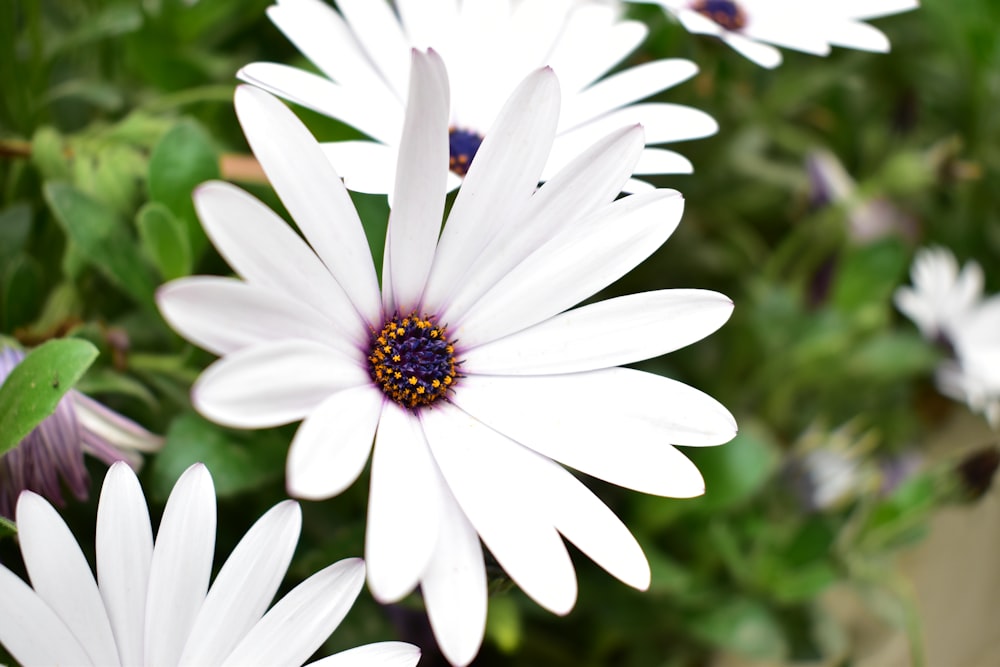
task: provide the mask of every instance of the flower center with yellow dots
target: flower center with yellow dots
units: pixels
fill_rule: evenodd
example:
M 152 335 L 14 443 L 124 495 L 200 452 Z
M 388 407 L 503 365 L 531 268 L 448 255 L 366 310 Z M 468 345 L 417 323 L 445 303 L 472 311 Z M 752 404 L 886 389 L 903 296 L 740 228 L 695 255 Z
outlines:
M 737 3 L 730 0 L 695 0 L 690 7 L 695 11 L 714 21 L 726 30 L 737 31 L 745 27 L 747 23 L 747 17 L 745 12 Z
M 465 176 L 483 140 L 482 136 L 473 131 L 451 127 L 449 131 L 449 170 L 460 176 Z
M 437 325 L 433 317 L 412 313 L 406 317 L 394 316 L 388 320 L 380 331 L 372 331 L 371 351 L 368 357 L 369 373 L 375 382 L 390 399 L 402 406 L 413 409 L 429 405 L 445 397 L 448 391 L 453 388 L 458 377 L 458 363 L 455 358 L 454 345 L 447 337 L 446 327 Z

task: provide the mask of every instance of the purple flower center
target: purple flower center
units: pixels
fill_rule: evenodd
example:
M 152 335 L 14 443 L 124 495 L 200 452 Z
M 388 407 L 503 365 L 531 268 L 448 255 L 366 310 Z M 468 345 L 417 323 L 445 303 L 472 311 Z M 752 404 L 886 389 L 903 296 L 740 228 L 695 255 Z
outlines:
M 694 0 L 691 9 L 711 19 L 725 29 L 731 31 L 737 31 L 745 27 L 747 23 L 747 17 L 745 12 L 737 3 L 730 0 Z
M 449 131 L 449 169 L 456 174 L 464 178 L 483 140 L 482 136 L 477 133 L 468 130 L 452 127 Z
M 454 343 L 448 340 L 445 327 L 436 325 L 432 316 L 412 314 L 405 317 L 394 316 L 388 320 L 380 331 L 372 333 L 370 353 L 368 357 L 369 372 L 373 380 L 391 400 L 402 406 L 412 409 L 429 405 L 435 401 L 446 396 L 458 377 L 458 363 L 454 357 Z

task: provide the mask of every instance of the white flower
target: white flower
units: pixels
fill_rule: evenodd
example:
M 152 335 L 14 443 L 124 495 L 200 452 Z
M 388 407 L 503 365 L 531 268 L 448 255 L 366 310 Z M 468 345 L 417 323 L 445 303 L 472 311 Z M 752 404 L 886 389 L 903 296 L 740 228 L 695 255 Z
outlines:
M 663 354 L 703 338 L 727 321 L 733 304 L 722 294 L 699 290 L 662 290 L 621 297 L 562 312 L 624 275 L 661 245 L 679 223 L 684 200 L 673 190 L 657 190 L 614 200 L 644 147 L 640 126 L 626 127 L 599 141 L 538 189 L 537 185 L 557 124 L 559 98 L 556 76 L 547 68 L 533 73 L 517 88 L 490 129 L 441 230 L 448 170 L 448 80 L 443 63 L 433 52 L 413 54 L 413 71 L 380 289 L 362 227 L 345 189 L 313 137 L 286 107 L 261 89 L 238 88 L 235 106 L 251 147 L 309 245 L 257 199 L 225 183 L 208 183 L 195 191 L 196 208 L 211 240 L 243 280 L 195 276 L 167 284 L 157 295 L 163 316 L 186 338 L 224 357 L 202 373 L 192 397 L 201 413 L 223 424 L 256 429 L 304 419 L 291 444 L 287 465 L 287 488 L 298 498 L 329 498 L 349 486 L 366 466 L 374 438 L 366 539 L 369 587 L 379 601 L 397 601 L 420 585 L 433 629 L 448 660 L 467 665 L 476 654 L 484 632 L 487 589 L 479 536 L 513 580 L 542 606 L 562 615 L 575 603 L 576 581 L 563 536 L 623 582 L 644 590 L 651 575 L 642 550 L 618 517 L 554 459 L 588 474 L 646 493 L 682 497 L 703 493 L 702 475 L 671 443 L 698 446 L 724 443 L 735 435 L 735 421 L 722 404 L 692 388 L 664 377 L 614 366 Z
M 782 63 L 781 53 L 774 45 L 817 55 L 828 55 L 831 45 L 876 52 L 889 52 L 890 44 L 885 34 L 863 21 L 913 9 L 919 6 L 918 0 L 702 0 L 627 0 L 645 4 L 658 4 L 675 16 L 689 32 L 717 36 L 738 52 L 763 67 L 774 68 Z
M 548 64 L 557 72 L 564 92 L 556 140 L 540 178 L 546 181 L 594 141 L 627 124 L 640 123 L 646 128 L 646 144 L 653 145 L 702 137 L 716 133 L 717 123 L 704 112 L 674 104 L 656 102 L 636 103 L 692 77 L 698 70 L 692 62 L 675 58 L 650 62 L 604 76 L 639 46 L 648 32 L 643 23 L 621 20 L 616 6 L 583 0 L 517 0 L 513 2 L 436 0 L 396 0 L 396 12 L 386 0 L 339 0 L 339 12 L 320 0 L 280 0 L 267 11 L 271 19 L 325 76 L 274 63 L 253 63 L 240 70 L 238 77 L 280 96 L 340 120 L 368 135 L 372 139 L 325 144 L 326 153 L 349 189 L 374 193 L 390 193 L 406 102 L 411 48 L 436 49 L 447 65 L 452 101 L 449 111 L 453 168 L 448 178 L 449 190 L 458 186 L 487 129 L 491 127 L 510 91 L 530 72 Z M 685 157 L 663 148 L 646 148 L 634 170 L 635 175 L 690 173 L 693 167 Z M 649 185 L 633 179 L 624 186 L 627 192 L 649 189 Z
M 347 559 L 330 566 L 304 581 L 268 610 L 294 552 L 301 525 L 301 511 L 295 501 L 280 502 L 257 521 L 233 551 L 209 588 L 213 559 L 216 522 L 215 494 L 210 474 L 202 464 L 195 464 L 180 477 L 169 497 L 154 545 L 148 510 L 137 477 L 126 464 L 119 462 L 110 467 L 100 497 L 96 533 L 97 583 L 73 534 L 49 503 L 31 491 L 20 494 L 16 517 L 21 552 L 32 587 L 0 565 L 0 642 L 23 667 L 55 665 L 275 665 L 301 665 L 321 645 L 346 614 L 363 585 L 364 565 L 360 559 Z M 419 658 L 419 649 L 408 644 L 389 642 L 359 647 L 310 664 L 332 667 L 388 665 L 413 666 Z
M 950 339 L 955 353 L 955 362 L 945 362 L 938 370 L 936 377 L 939 390 L 950 397 L 966 402 L 972 411 L 983 414 L 993 429 L 1000 429 L 1000 296 L 994 296 L 979 302 L 963 320 L 960 327 L 955 327 Z
M 899 287 L 894 296 L 896 307 L 917 325 L 923 335 L 930 340 L 946 339 L 952 346 L 957 332 L 961 331 L 967 318 L 972 314 L 982 298 L 984 278 L 982 270 L 978 263 L 970 260 L 959 273 L 958 263 L 951 251 L 945 248 L 935 247 L 918 251 L 911 267 L 911 279 L 914 287 Z

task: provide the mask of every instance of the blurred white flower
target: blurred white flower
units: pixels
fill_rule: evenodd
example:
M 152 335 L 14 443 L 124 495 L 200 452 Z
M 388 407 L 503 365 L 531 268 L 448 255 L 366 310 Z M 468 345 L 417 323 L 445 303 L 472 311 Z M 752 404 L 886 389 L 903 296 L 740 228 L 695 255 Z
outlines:
M 153 453 L 162 446 L 163 439 L 76 390 L 71 390 L 61 400 L 53 414 L 44 420 L 15 447 L 0 456 L 0 516 L 13 517 L 15 504 L 22 490 L 32 490 L 60 506 L 64 504 L 61 488 L 62 482 L 77 499 L 86 499 L 89 488 L 89 479 L 83 458 L 84 452 L 109 464 L 119 460 L 126 460 L 135 468 L 141 467 L 142 459 L 139 452 Z M 25 352 L 18 349 L 0 344 L 0 385 L 25 356 Z
M 351 485 L 372 458 L 366 542 L 369 587 L 380 602 L 398 601 L 420 584 L 432 627 L 447 659 L 462 666 L 474 659 L 484 634 L 487 588 L 480 537 L 511 578 L 542 607 L 566 614 L 576 601 L 576 579 L 563 536 L 620 580 L 641 590 L 649 586 L 650 570 L 640 546 L 613 512 L 557 461 L 615 484 L 653 494 L 686 498 L 705 491 L 699 470 L 671 444 L 715 446 L 735 436 L 735 420 L 721 404 L 698 390 L 664 377 L 617 366 L 660 355 L 695 342 L 724 324 L 733 306 L 723 294 L 700 290 L 662 290 L 620 297 L 562 312 L 623 276 L 662 244 L 679 223 L 684 201 L 675 190 L 655 190 L 615 200 L 644 146 L 641 127 L 631 125 L 601 139 L 537 188 L 558 123 L 559 86 L 551 69 L 537 70 L 518 86 L 490 129 L 441 230 L 448 176 L 448 76 L 434 51 L 415 54 L 380 289 L 364 232 L 348 195 L 315 140 L 286 106 L 258 88 L 239 87 L 235 106 L 250 146 L 309 245 L 258 200 L 226 183 L 208 183 L 195 192 L 196 208 L 211 240 L 243 280 L 197 276 L 168 283 L 157 295 L 162 314 L 184 337 L 223 357 L 204 372 L 193 389 L 193 403 L 207 417 L 227 425 L 257 429 L 304 419 L 291 444 L 287 466 L 287 488 L 299 498 L 329 498 Z
M 293 555 L 301 525 L 301 512 L 294 500 L 281 502 L 259 519 L 233 551 L 209 588 L 214 552 L 216 513 L 214 487 L 208 470 L 196 463 L 179 478 L 168 500 L 154 545 L 148 510 L 137 477 L 127 465 L 119 461 L 110 468 L 101 492 L 96 529 L 97 582 L 73 534 L 49 503 L 30 491 L 21 494 L 16 511 L 19 543 L 31 586 L 0 565 L 0 642 L 23 667 L 57 665 L 192 665 L 303 664 L 341 622 L 363 585 L 365 564 L 359 559 L 347 559 L 330 566 L 304 581 L 268 610 Z M 388 642 L 361 647 L 310 664 L 331 667 L 394 665 L 405 667 L 417 664 L 420 651 L 407 643 Z
M 773 68 L 781 64 L 782 58 L 777 46 L 817 55 L 828 55 L 831 45 L 876 52 L 888 52 L 891 45 L 884 33 L 863 21 L 914 9 L 920 5 L 917 0 L 627 0 L 631 2 L 659 5 L 676 17 L 689 32 L 716 36 L 747 58 L 764 67 Z
M 705 113 L 682 105 L 640 101 L 693 77 L 698 68 L 689 60 L 669 59 L 648 62 L 605 76 L 639 46 L 648 32 L 644 24 L 620 19 L 617 5 L 583 0 L 516 0 L 512 2 L 437 0 L 397 0 L 394 10 L 387 0 L 339 0 L 337 10 L 320 0 L 280 0 L 267 12 L 274 23 L 325 76 L 274 63 L 253 63 L 239 70 L 238 77 L 277 95 L 337 119 L 365 133 L 371 140 L 341 141 L 323 146 L 348 189 L 374 193 L 390 193 L 405 109 L 411 48 L 434 48 L 446 63 L 452 100 L 448 108 L 451 168 L 448 189 L 457 187 L 510 92 L 528 73 L 548 64 L 558 74 L 563 94 L 556 138 L 539 179 L 548 180 L 591 143 L 626 124 L 642 123 L 646 131 L 645 140 L 649 146 L 709 136 L 717 131 L 717 123 Z M 691 173 L 691 163 L 678 153 L 660 148 L 645 148 L 633 172 L 638 175 Z M 650 186 L 632 178 L 623 188 L 628 192 L 647 190 Z

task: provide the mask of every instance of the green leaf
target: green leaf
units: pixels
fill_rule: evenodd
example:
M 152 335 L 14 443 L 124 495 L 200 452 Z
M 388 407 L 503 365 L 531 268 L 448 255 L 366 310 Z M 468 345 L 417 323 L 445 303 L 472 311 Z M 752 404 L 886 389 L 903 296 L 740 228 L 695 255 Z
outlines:
M 161 203 L 149 202 L 137 214 L 137 226 L 144 251 L 158 269 L 164 279 L 169 280 L 189 275 L 191 271 L 191 251 L 186 229 L 183 223 L 173 216 L 169 209 Z
M 17 532 L 16 525 L 11 521 L 0 515 L 0 539 L 11 536 L 16 535 Z
M 832 298 L 834 304 L 842 313 L 858 313 L 867 305 L 874 305 L 882 312 L 892 293 L 900 283 L 900 278 L 904 275 L 908 262 L 909 253 L 901 241 L 892 238 L 855 249 L 844 256 L 840 264 Z
M 703 496 L 685 501 L 689 508 L 712 512 L 738 505 L 752 497 L 770 480 L 780 463 L 780 455 L 778 447 L 762 426 L 743 424 L 739 433 L 732 441 L 718 447 L 702 448 L 684 448 L 684 452 L 697 466 L 702 473 L 706 484 L 706 491 Z
M 32 211 L 30 205 L 22 203 L 12 205 L 0 212 L 0 268 L 6 267 L 8 263 L 24 249 L 32 226 Z
M 138 251 L 137 245 L 128 233 L 126 225 L 113 211 L 68 184 L 48 182 L 44 187 L 44 196 L 64 231 L 90 263 L 121 289 L 141 304 L 151 306 L 153 302 L 154 282 Z
M 914 333 L 886 332 L 868 340 L 847 357 L 848 368 L 856 375 L 879 380 L 904 380 L 913 376 L 929 373 L 939 361 L 939 353 L 920 336 Z
M 149 187 L 151 200 L 164 204 L 186 227 L 192 257 L 197 258 L 208 241 L 199 223 L 193 206 L 192 195 L 194 188 L 205 181 L 220 178 L 218 156 L 213 147 L 212 139 L 201 126 L 190 120 L 183 120 L 169 130 L 154 148 L 149 165 Z
M 90 342 L 80 339 L 67 338 L 51 340 L 29 352 L 21 363 L 14 368 L 0 387 L 0 455 L 14 447 L 48 416 L 52 414 L 61 399 L 81 377 L 98 355 L 98 349 Z
M 66 156 L 64 140 L 57 130 L 49 126 L 42 126 L 37 129 L 32 137 L 31 156 L 31 161 L 45 180 L 60 180 L 68 178 L 71 174 L 70 161 Z
M 219 427 L 193 413 L 179 415 L 171 424 L 166 435 L 165 445 L 156 458 L 152 468 L 152 486 L 154 497 L 165 499 L 182 473 L 193 463 L 202 462 L 208 467 L 214 480 L 217 496 L 221 498 L 257 488 L 263 484 L 281 479 L 284 474 L 284 461 L 287 451 L 287 442 L 275 431 L 238 431 Z
M 781 660 L 787 655 L 788 649 L 782 628 L 778 620 L 768 608 L 758 602 L 746 599 L 732 599 L 720 606 L 713 607 L 710 611 L 697 615 L 690 619 L 691 629 L 694 635 L 711 644 L 737 653 L 748 658 L 759 660 Z
M 487 617 L 486 634 L 501 652 L 509 654 L 517 650 L 524 640 L 524 630 L 521 616 L 513 597 L 506 596 L 491 596 L 488 601 L 489 607 Z

